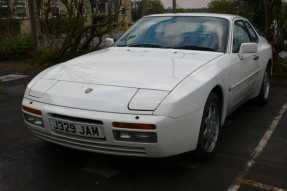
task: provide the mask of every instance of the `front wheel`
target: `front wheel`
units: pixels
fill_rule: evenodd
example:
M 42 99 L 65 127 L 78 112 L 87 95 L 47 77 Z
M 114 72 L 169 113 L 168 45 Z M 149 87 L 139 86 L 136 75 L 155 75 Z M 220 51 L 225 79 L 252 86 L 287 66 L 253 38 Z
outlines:
M 197 146 L 195 153 L 196 160 L 201 161 L 206 161 L 212 157 L 215 151 L 221 123 L 221 105 L 220 101 L 218 97 L 215 93 L 211 93 L 208 97 L 204 108 L 199 135 Z

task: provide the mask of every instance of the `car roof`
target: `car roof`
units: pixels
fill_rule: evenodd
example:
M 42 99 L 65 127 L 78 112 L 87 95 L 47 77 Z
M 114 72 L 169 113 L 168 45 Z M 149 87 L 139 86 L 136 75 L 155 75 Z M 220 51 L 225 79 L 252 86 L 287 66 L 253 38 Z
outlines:
M 165 14 L 157 14 L 145 16 L 145 17 L 149 17 L 164 16 L 198 16 L 213 17 L 224 18 L 230 20 L 232 20 L 236 18 L 246 19 L 240 16 L 228 14 L 224 14 L 208 13 L 167 13 Z

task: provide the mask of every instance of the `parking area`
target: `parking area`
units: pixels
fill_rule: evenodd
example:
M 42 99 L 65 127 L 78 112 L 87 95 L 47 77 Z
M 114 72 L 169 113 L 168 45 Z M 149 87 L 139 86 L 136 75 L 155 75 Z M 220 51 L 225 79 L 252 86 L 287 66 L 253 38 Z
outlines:
M 286 140 L 284 137 L 280 137 L 280 133 L 278 134 L 278 131 L 283 133 L 282 130 L 286 129 L 286 121 L 280 122 L 287 109 L 287 102 L 286 102 L 275 117 L 270 125 L 269 129 L 267 130 L 257 146 L 251 154 L 240 172 L 228 190 L 231 191 L 239 190 L 241 187 L 241 190 L 246 190 L 246 186 L 258 188 L 266 190 L 285 190 L 285 189 L 270 185 L 282 185 L 283 186 L 286 181 L 286 175 L 281 176 L 278 172 L 282 169 L 278 169 L 279 161 L 284 161 L 284 159 L 280 153 L 281 152 L 281 148 L 286 146 Z M 275 134 L 273 139 L 272 136 L 275 130 L 277 134 Z M 278 126 L 283 124 L 282 129 Z M 273 182 L 274 176 L 276 180 L 275 183 Z M 277 127 L 281 130 L 276 131 Z M 266 151 L 263 150 L 267 147 Z M 283 127 L 285 123 L 285 128 Z M 282 177 L 282 179 L 277 177 Z
M 62 147 L 43 141 L 32 135 L 23 122 L 21 110 L 21 103 L 25 88 L 32 76 L 0 83 L 0 191 L 21 190 L 86 190 L 109 191 L 115 190 L 160 191 L 176 190 L 180 191 L 199 190 L 228 190 L 232 191 L 239 190 L 279 190 L 283 191 L 287 190 L 287 88 L 287 81 L 273 81 L 270 101 L 266 106 L 260 107 L 251 102 L 244 105 L 227 118 L 226 122 L 221 131 L 216 156 L 206 163 L 197 163 L 191 160 L 192 153 L 168 158 L 154 159 L 111 156 L 79 151 Z

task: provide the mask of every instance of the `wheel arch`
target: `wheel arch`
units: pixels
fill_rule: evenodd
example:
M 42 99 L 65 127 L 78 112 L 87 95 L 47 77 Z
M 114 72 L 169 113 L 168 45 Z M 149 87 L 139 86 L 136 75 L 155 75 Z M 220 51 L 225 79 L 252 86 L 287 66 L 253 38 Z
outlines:
M 273 71 L 272 69 L 273 67 L 273 63 L 272 59 L 269 59 L 266 66 L 267 68 L 268 66 L 270 68 L 271 76 Z
M 213 92 L 217 95 L 220 100 L 221 104 L 221 108 L 223 105 L 223 100 L 224 102 L 223 97 L 223 91 L 220 85 L 216 85 L 212 90 L 211 92 Z
M 226 99 L 224 95 L 224 90 L 222 86 L 220 85 L 216 85 L 216 87 L 215 85 L 211 91 L 212 94 L 212 92 L 215 93 L 217 95 L 220 101 L 221 106 L 220 110 L 221 114 L 221 126 L 223 125 L 225 120 L 226 114 L 226 106 L 225 108 L 226 104 L 225 99 Z

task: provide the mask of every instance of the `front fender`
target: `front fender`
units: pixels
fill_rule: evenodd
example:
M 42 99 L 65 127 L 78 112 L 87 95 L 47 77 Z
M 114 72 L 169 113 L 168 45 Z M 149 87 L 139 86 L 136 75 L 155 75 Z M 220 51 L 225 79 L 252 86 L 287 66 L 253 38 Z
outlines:
M 221 64 L 216 64 L 212 62 L 202 67 L 182 81 L 163 101 L 158 108 L 154 112 L 155 115 L 161 115 L 168 116 L 172 118 L 177 118 L 203 109 L 206 102 L 208 96 L 215 86 L 219 86 L 223 91 L 223 105 L 226 105 L 226 90 L 225 88 L 229 86 L 226 84 L 227 72 Z M 223 107 L 223 114 L 224 112 L 226 107 Z

